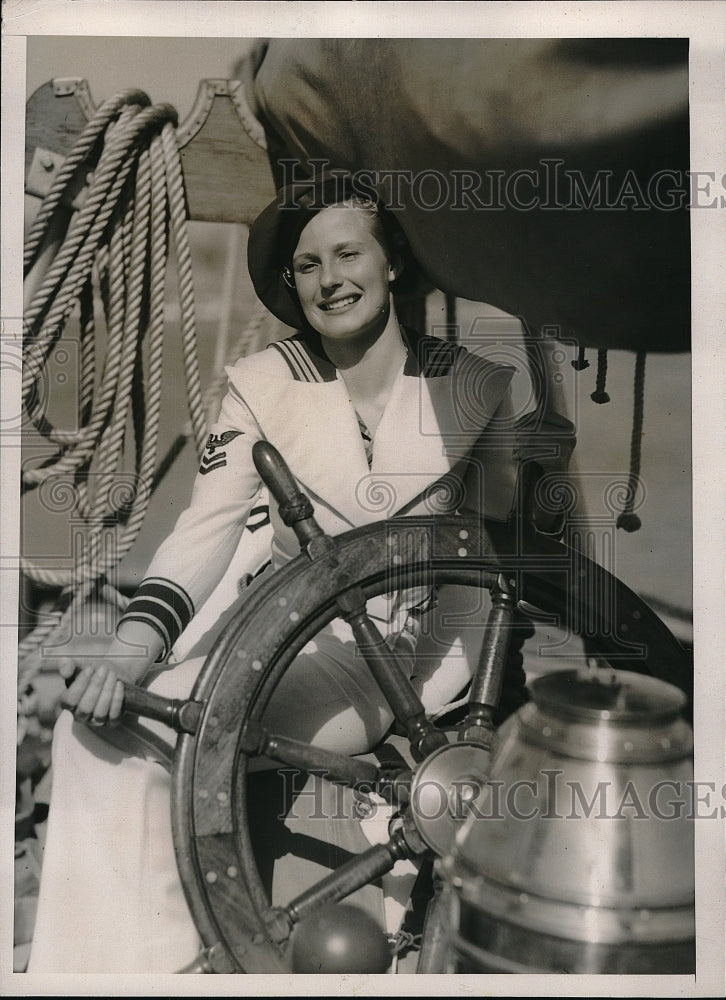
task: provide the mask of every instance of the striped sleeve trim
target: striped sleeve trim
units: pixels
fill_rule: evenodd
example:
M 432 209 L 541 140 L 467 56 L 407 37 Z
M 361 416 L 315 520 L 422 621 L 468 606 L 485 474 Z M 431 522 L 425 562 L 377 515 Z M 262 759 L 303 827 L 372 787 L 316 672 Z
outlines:
M 161 663 L 166 659 L 172 647 L 169 635 L 162 627 L 159 621 L 153 616 L 135 612 L 127 612 L 122 616 L 117 625 L 116 632 L 124 622 L 133 621 L 139 621 L 148 625 L 154 629 L 162 640 L 163 644 L 162 650 L 156 658 L 155 662 Z
M 194 613 L 194 605 L 188 594 L 180 587 L 171 581 L 161 578 L 148 578 L 143 581 L 134 595 L 119 623 L 128 620 L 143 621 L 155 628 L 165 641 L 165 656 L 189 623 Z

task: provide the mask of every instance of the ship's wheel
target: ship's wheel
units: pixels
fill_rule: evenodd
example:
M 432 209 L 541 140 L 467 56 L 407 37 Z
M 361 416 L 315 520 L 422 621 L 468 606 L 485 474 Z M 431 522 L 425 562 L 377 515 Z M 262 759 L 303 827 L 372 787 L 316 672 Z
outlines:
M 534 534 L 513 533 L 472 515 L 392 518 L 330 539 L 316 524 L 311 507 L 273 448 L 262 442 L 255 446 L 255 459 L 286 522 L 296 529 L 302 553 L 255 589 L 209 655 L 188 702 L 174 707 L 175 726 L 181 733 L 174 757 L 172 817 L 178 864 L 190 907 L 206 949 L 195 971 L 265 973 L 291 971 L 294 934 L 300 923 L 388 872 L 399 859 L 441 856 L 465 813 L 467 799 L 485 779 L 495 738 L 495 719 L 508 645 L 516 630 L 518 607 L 549 616 L 564 628 L 583 636 L 600 663 L 656 676 L 691 694 L 692 672 L 690 656 L 646 604 L 608 572 L 565 544 Z M 373 845 L 285 904 L 273 906 L 259 872 L 250 831 L 250 763 L 261 755 L 286 767 L 325 773 L 328 781 L 376 793 L 395 806 L 388 843 Z M 396 730 L 407 738 L 409 766 L 382 767 L 367 757 L 348 757 L 267 731 L 263 711 L 288 667 L 311 639 L 338 615 L 349 621 L 359 648 L 394 713 Z M 449 585 L 488 589 L 491 600 L 485 637 L 463 717 L 454 729 L 437 727 L 428 717 L 411 683 L 366 612 L 366 599 L 396 588 Z M 455 789 L 457 798 L 444 811 L 420 808 L 427 786 Z

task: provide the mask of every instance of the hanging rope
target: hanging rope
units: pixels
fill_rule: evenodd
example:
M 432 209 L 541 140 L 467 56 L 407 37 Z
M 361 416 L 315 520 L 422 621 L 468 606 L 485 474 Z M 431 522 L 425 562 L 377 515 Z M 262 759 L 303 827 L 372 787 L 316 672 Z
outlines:
M 181 346 L 192 437 L 200 454 L 207 434 L 197 359 L 191 257 L 188 240 L 185 190 L 175 131 L 176 111 L 169 105 L 151 106 L 148 96 L 134 89 L 104 102 L 82 133 L 42 205 L 26 243 L 24 259 L 26 275 L 36 261 L 53 217 L 83 172 L 93 171 L 84 200 L 72 219 L 67 236 L 25 313 L 23 399 L 26 412 L 39 433 L 57 449 L 37 467 L 23 470 L 22 490 L 41 489 L 44 501 L 64 499 L 75 531 L 74 566 L 69 570 L 48 569 L 23 559 L 23 570 L 34 582 L 84 592 L 103 580 L 134 544 L 144 519 L 153 485 L 159 481 L 156 459 L 162 401 L 162 373 L 167 264 L 173 244 L 181 312 Z M 76 308 L 79 314 L 80 358 L 77 429 L 54 428 L 43 408 L 43 395 L 39 390 L 50 358 Z M 97 385 L 94 301 L 102 303 L 107 337 L 104 366 Z
M 427 330 L 427 296 L 425 291 L 419 294 L 397 297 L 394 292 L 394 299 L 396 306 L 396 313 L 402 325 L 418 330 Z
M 18 643 L 19 677 L 18 691 L 22 691 L 25 685 L 40 671 L 42 664 L 39 652 L 44 642 L 52 634 L 56 636 L 70 631 L 71 624 L 82 607 L 89 601 L 94 598 L 115 608 L 122 614 L 128 604 L 128 599 L 104 580 L 99 580 L 92 583 L 85 583 L 74 589 L 70 587 L 64 588 L 44 622 L 38 625 Z
M 637 351 L 634 378 L 634 397 L 629 476 L 624 509 L 618 517 L 616 524 L 618 528 L 622 528 L 630 533 L 640 529 L 641 521 L 638 515 L 634 513 L 634 508 L 640 473 L 644 412 L 644 396 L 646 351 Z
M 589 361 L 586 360 L 585 347 L 580 345 L 578 349 L 578 355 L 576 359 L 571 362 L 572 367 L 577 371 L 582 371 L 589 367 Z
M 610 397 L 606 390 L 606 384 L 608 364 L 608 354 L 607 350 L 599 349 L 597 353 L 597 361 L 596 390 L 591 394 L 591 398 L 594 402 L 602 404 L 610 402 Z
M 616 526 L 630 532 L 637 531 L 641 526 L 641 521 L 638 515 L 634 513 L 634 508 L 639 480 L 641 462 L 645 375 L 646 351 L 636 352 L 636 359 L 634 379 L 634 400 L 630 455 L 630 466 L 624 507 L 616 522 Z M 607 350 L 601 348 L 598 352 L 598 362 L 595 391 L 591 395 L 591 399 L 598 403 L 607 403 L 611 399 L 605 389 L 608 364 Z M 577 359 L 570 362 L 577 372 L 589 367 L 589 363 L 585 358 L 585 351 L 583 347 L 579 347 Z
M 223 358 L 223 362 L 216 375 L 205 389 L 202 398 L 202 405 L 210 423 L 215 421 L 219 413 L 221 402 L 227 390 L 228 379 L 224 367 L 232 364 L 238 359 L 260 350 L 268 341 L 266 330 L 271 315 L 261 302 L 256 308 L 247 324 L 240 334 L 227 349 Z
M 228 379 L 223 366 L 233 364 L 237 359 L 262 349 L 269 341 L 265 329 L 269 323 L 271 315 L 264 306 L 260 303 L 248 323 L 239 336 L 225 353 L 223 361 L 217 374 L 205 389 L 202 395 L 202 407 L 207 416 L 208 424 L 213 423 L 218 417 L 222 400 L 227 390 Z M 164 476 L 184 447 L 191 432 L 191 426 L 189 423 L 172 443 L 155 472 L 150 491 L 152 495 Z
M 454 343 L 458 342 L 457 307 L 457 301 L 456 296 L 446 292 L 445 298 L 446 334 L 447 341 Z
M 97 148 L 102 143 L 105 131 L 118 116 L 122 108 L 126 105 L 148 106 L 150 102 L 148 96 L 140 90 L 127 90 L 116 95 L 102 104 L 80 134 L 73 149 L 60 168 L 50 190 L 44 199 L 25 242 L 24 251 L 24 277 L 27 275 L 39 252 L 42 241 L 47 231 L 52 216 L 68 191 L 71 180 L 82 167 L 91 163 L 97 158 Z

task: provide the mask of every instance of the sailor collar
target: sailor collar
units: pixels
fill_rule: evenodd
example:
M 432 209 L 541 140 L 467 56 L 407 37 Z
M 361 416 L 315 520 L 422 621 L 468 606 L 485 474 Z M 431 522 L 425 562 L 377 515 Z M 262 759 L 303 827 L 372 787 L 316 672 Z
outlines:
M 282 355 L 296 381 L 317 382 L 331 382 L 337 379 L 337 369 L 324 353 L 320 337 L 314 330 L 298 333 L 284 340 L 268 345 Z M 424 336 L 409 328 L 401 327 L 402 336 L 407 353 L 403 371 L 404 376 L 432 378 L 448 375 L 457 357 L 463 350 L 460 346 L 434 337 Z

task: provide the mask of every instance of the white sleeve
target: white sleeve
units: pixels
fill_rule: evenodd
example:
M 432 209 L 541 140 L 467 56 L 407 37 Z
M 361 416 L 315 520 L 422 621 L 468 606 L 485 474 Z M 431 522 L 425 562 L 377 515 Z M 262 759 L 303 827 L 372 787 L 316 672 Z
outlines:
M 252 458 L 252 446 L 262 435 L 253 414 L 234 386 L 230 385 L 218 419 L 208 436 L 188 508 L 180 516 L 172 532 L 160 546 L 149 565 L 146 576 L 133 597 L 122 619 L 144 620 L 160 633 L 165 643 L 165 654 L 172 647 L 195 613 L 219 583 L 238 547 L 247 519 L 259 493 L 261 482 Z

